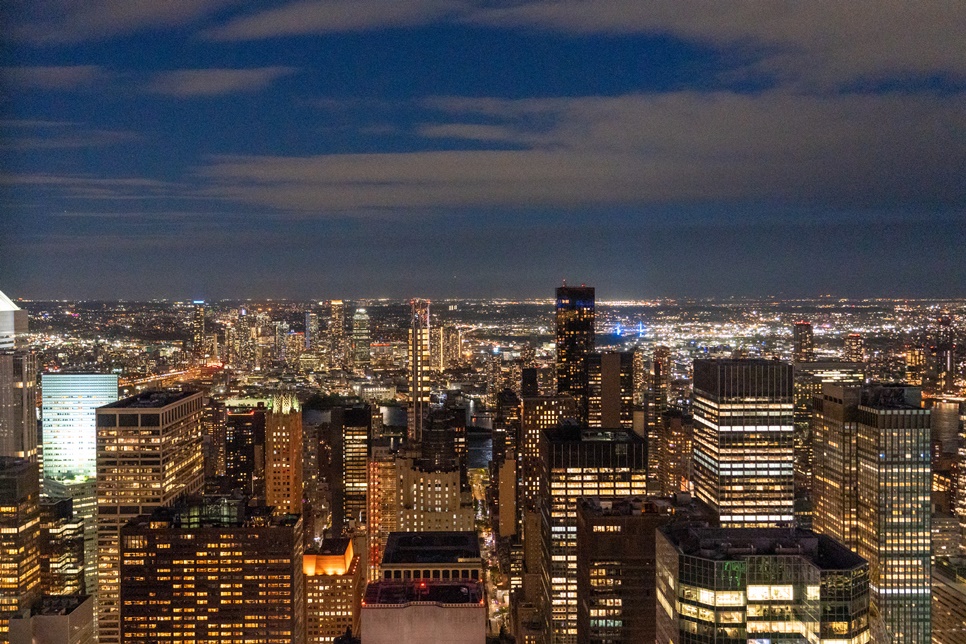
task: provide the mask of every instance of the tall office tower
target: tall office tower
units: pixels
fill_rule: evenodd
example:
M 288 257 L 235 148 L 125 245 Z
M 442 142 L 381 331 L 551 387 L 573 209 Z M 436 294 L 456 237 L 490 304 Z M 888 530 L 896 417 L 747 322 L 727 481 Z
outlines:
M 924 383 L 924 376 L 926 368 L 926 352 L 924 348 L 920 347 L 907 347 L 904 354 L 905 370 L 904 378 L 906 383 L 911 386 L 922 386 Z
M 792 357 L 794 362 L 812 362 L 815 358 L 814 347 L 813 328 L 810 322 L 806 321 L 799 321 L 794 324 L 793 331 L 793 355 Z
M 347 353 L 348 345 L 346 336 L 345 305 L 342 300 L 330 300 L 330 314 L 328 324 L 329 356 L 329 369 L 340 369 L 345 368 L 348 357 Z
M 226 407 L 222 402 L 209 398 L 205 398 L 204 412 L 202 421 L 205 469 L 205 477 L 208 479 L 226 476 Z
M 957 350 L 955 334 L 951 318 L 947 316 L 941 316 L 937 321 L 934 341 L 930 347 L 929 355 L 928 382 L 930 389 L 938 393 L 960 393 L 956 384 L 957 370 L 956 354 Z
M 265 439 L 265 472 L 266 504 L 273 507 L 278 514 L 301 514 L 303 495 L 302 458 L 302 416 L 298 400 L 294 394 L 282 393 L 274 396 L 271 410 L 266 416 Z
M 36 399 L 37 359 L 35 354 L 25 349 L 0 350 L 0 456 L 37 460 L 38 442 Z
M 635 410 L 635 432 L 646 439 L 648 447 L 649 492 L 658 493 L 660 489 L 659 473 L 661 466 L 660 462 L 662 451 L 660 440 L 663 430 L 663 416 L 668 407 L 670 391 L 672 360 L 670 348 L 662 345 L 655 347 L 648 368 L 642 406 L 639 410 Z
M 96 408 L 118 401 L 118 375 L 112 374 L 44 373 L 41 378 L 44 466 L 44 478 L 63 480 L 72 479 L 79 476 L 92 477 L 96 476 L 97 443 Z
M 13 615 L 30 606 L 40 598 L 40 498 L 38 465 L 25 459 L 0 456 L 0 641 L 8 640 L 9 620 Z
M 859 363 L 865 362 L 864 341 L 861 335 L 857 333 L 850 333 L 846 338 L 844 344 L 844 355 L 845 361 Z
M 442 329 L 443 368 L 448 369 L 458 368 L 463 363 L 462 346 L 462 334 L 460 329 L 456 325 L 446 324 Z
M 629 352 L 589 353 L 586 358 L 588 405 L 588 425 L 592 427 L 615 428 L 620 427 L 631 428 L 633 423 L 633 354 Z
M 820 395 L 824 384 L 862 384 L 864 377 L 864 365 L 860 363 L 826 361 L 794 362 L 794 424 L 796 517 L 800 527 L 810 527 L 812 509 L 811 499 L 814 444 L 812 434 L 812 403 L 815 396 Z
M 413 299 L 411 303 L 411 318 L 408 345 L 410 398 L 409 417 L 409 439 L 416 442 L 420 441 L 424 418 L 429 409 L 430 395 L 430 304 L 429 300 Z
M 933 570 L 932 599 L 932 644 L 960 644 L 966 632 L 966 567 L 960 558 L 937 557 Z
M 638 347 L 633 352 L 633 387 L 634 393 L 633 402 L 635 406 L 644 406 L 646 399 L 646 395 L 649 379 L 649 364 L 644 348 Z
M 842 541 L 870 562 L 873 607 L 880 616 L 886 632 L 894 643 L 930 642 L 930 538 L 931 524 L 930 411 L 922 409 L 919 389 L 901 386 L 846 386 L 826 385 L 815 403 L 814 529 Z
M 299 516 L 271 514 L 271 507 L 247 505 L 245 498 L 209 497 L 188 497 L 173 507 L 157 507 L 123 526 L 119 545 L 121 598 L 120 637 L 125 642 L 181 643 L 186 642 L 261 642 L 277 644 L 305 643 L 302 522 Z
M 551 581 L 546 606 L 552 606 L 551 619 L 552 642 L 556 643 L 577 643 L 577 498 L 595 496 L 604 499 L 613 497 L 646 496 L 646 444 L 635 434 L 627 430 L 582 429 L 577 425 L 568 424 L 544 430 L 541 437 L 540 506 L 543 518 L 543 538 L 549 545 L 549 564 L 544 576 Z M 530 540 L 535 535 L 527 534 L 525 539 Z
M 203 362 L 206 357 L 206 344 L 205 340 L 206 332 L 206 322 L 205 301 L 193 301 L 194 307 L 191 324 L 191 345 L 192 355 L 195 361 Z
M 443 341 L 444 341 L 443 328 L 438 322 L 431 326 L 430 335 L 430 370 L 436 372 L 442 372 L 445 368 L 445 357 Z
M 330 643 L 350 629 L 355 636 L 359 634 L 359 611 L 366 578 L 364 560 L 354 551 L 351 539 L 325 539 L 318 550 L 307 551 L 303 556 L 303 571 L 305 587 L 307 644 Z
M 578 499 L 576 544 L 577 548 L 577 641 L 589 644 L 619 642 L 654 642 L 656 637 L 654 619 L 657 606 L 655 596 L 655 530 L 672 519 L 675 509 L 672 505 L 634 498 L 601 499 L 592 497 Z
M 319 321 L 318 314 L 312 310 L 305 313 L 304 334 L 304 348 L 307 350 L 316 351 L 320 348 L 319 343 Z
M 21 348 L 23 344 L 22 337 L 28 332 L 28 317 L 27 312 L 21 309 L 11 300 L 0 291 L 0 351 Z
M 66 498 L 41 497 L 40 504 L 40 564 L 41 594 L 46 595 L 85 595 L 85 557 L 84 522 L 74 515 L 72 499 Z
M 540 395 L 538 373 L 538 369 L 534 367 L 528 367 L 521 370 L 521 397 L 535 397 Z
M 390 533 L 398 530 L 398 522 L 396 456 L 397 451 L 393 439 L 378 439 L 372 443 L 368 462 L 367 501 L 367 579 L 372 580 L 377 578 L 383 553 Z
M 695 360 L 693 386 L 694 436 L 694 483 L 696 496 L 716 510 L 723 527 L 773 527 L 794 521 L 794 431 L 792 366 L 784 362 L 755 359 L 730 360 Z
M 798 529 L 731 529 L 709 528 L 691 523 L 674 523 L 656 529 L 657 642 L 683 644 L 702 642 L 826 642 L 857 643 L 883 640 L 870 640 L 869 609 L 870 563 L 829 537 Z
M 264 497 L 265 491 L 264 469 L 265 457 L 266 409 L 261 406 L 256 408 L 244 407 L 235 407 L 226 409 L 225 424 L 225 474 L 230 484 L 240 489 L 247 495 L 259 498 Z
M 274 340 L 272 349 L 273 359 L 277 362 L 285 362 L 287 345 L 286 338 L 289 332 L 289 325 L 283 321 L 273 321 L 272 323 Z
M 657 439 L 658 456 L 657 461 L 659 493 L 665 496 L 690 490 L 692 475 L 691 471 L 692 463 L 694 428 L 694 417 L 674 407 L 664 412 Z M 649 468 L 653 461 L 649 456 Z M 649 481 L 651 473 L 649 469 Z
M 259 365 L 259 356 L 257 342 L 258 327 L 257 316 L 241 307 L 235 325 L 234 342 L 235 366 L 242 371 L 256 370 Z
M 61 480 L 46 478 L 43 483 L 43 489 L 46 495 L 53 500 L 68 499 L 72 502 L 72 511 L 75 519 L 83 523 L 84 553 L 83 559 L 84 567 L 84 586 L 87 592 L 93 594 L 97 588 L 97 559 L 98 555 L 97 538 L 98 533 L 97 518 L 97 481 L 96 476 L 87 477 L 81 476 L 73 479 Z
M 593 287 L 563 287 L 556 288 L 555 330 L 556 342 L 556 372 L 558 393 L 570 393 L 575 399 L 579 420 L 586 423 L 588 399 L 586 372 L 586 356 L 595 350 L 595 291 Z
M 541 461 L 540 448 L 542 432 L 547 429 L 558 426 L 566 419 L 575 419 L 577 414 L 575 401 L 570 394 L 553 396 L 524 397 L 522 405 L 521 432 L 518 459 L 520 470 L 520 479 L 518 485 L 519 498 L 516 504 L 519 522 L 522 529 L 523 512 L 534 507 L 540 493 L 540 477 Z
M 120 643 L 121 639 L 120 620 L 120 529 L 128 521 L 157 508 L 171 506 L 179 496 L 200 492 L 203 485 L 203 462 L 201 428 L 203 398 L 201 393 L 188 391 L 147 391 L 97 409 L 98 585 L 98 630 L 100 644 Z
M 346 521 L 352 521 L 362 524 L 366 519 L 367 502 L 368 450 L 372 419 L 371 406 L 363 404 L 344 408 L 341 421 L 342 426 L 341 461 L 342 504 L 343 516 Z
M 371 343 L 370 332 L 370 319 L 365 308 L 358 308 L 354 314 L 352 324 L 352 354 L 354 366 L 359 369 L 363 369 L 369 365 L 370 361 L 370 347 Z

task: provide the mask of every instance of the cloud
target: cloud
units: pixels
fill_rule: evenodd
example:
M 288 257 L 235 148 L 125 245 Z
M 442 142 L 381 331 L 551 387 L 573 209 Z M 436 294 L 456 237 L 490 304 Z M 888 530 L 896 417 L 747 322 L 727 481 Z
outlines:
M 60 175 L 48 173 L 22 173 L 20 174 L 0 174 L 0 186 L 24 188 L 39 188 L 49 195 L 58 194 L 63 197 L 86 199 L 124 200 L 129 199 L 152 199 L 184 196 L 184 187 L 180 184 L 149 178 L 131 177 L 104 178 L 85 175 Z
M 92 65 L 68 66 L 0 67 L 0 77 L 6 83 L 19 87 L 49 90 L 70 90 L 88 88 L 107 78 L 109 73 L 101 67 Z
M 376 28 L 409 26 L 435 21 L 460 12 L 469 7 L 471 3 L 448 0 L 409 0 L 402 2 L 395 0 L 301 0 L 261 12 L 235 18 L 223 25 L 207 30 L 204 35 L 212 40 L 227 41 L 252 40 L 295 35 L 357 31 Z
M 253 92 L 263 89 L 279 78 L 297 72 L 296 68 L 279 66 L 248 69 L 203 69 L 171 71 L 158 74 L 147 87 L 148 91 L 179 97 L 189 97 L 212 96 L 243 92 Z
M 202 196 L 275 209 L 317 213 L 366 213 L 383 210 L 501 207 L 564 207 L 704 202 L 767 203 L 809 207 L 962 208 L 966 201 L 966 110 L 937 98 L 900 95 L 801 96 L 776 91 L 759 94 L 677 92 L 667 94 L 523 100 L 443 98 L 429 102 L 445 108 L 449 124 L 428 123 L 417 130 L 427 135 L 492 141 L 489 150 L 450 149 L 401 153 L 339 154 L 304 157 L 220 156 L 197 170 Z M 508 138 L 524 149 L 500 149 Z M 486 113 L 484 129 L 476 121 Z
M 537 0 L 506 5 L 488 5 L 462 18 L 468 23 L 509 28 L 535 28 L 581 34 L 621 34 L 642 33 L 667 35 L 724 48 L 736 48 L 757 58 L 748 73 L 770 73 L 782 80 L 822 86 L 856 80 L 914 76 L 949 75 L 962 82 L 966 74 L 966 4 L 934 0 L 907 3 L 896 0 L 813 0 L 809 2 L 762 2 L 758 0 L 688 0 Z
M 36 0 L 24 4 L 26 15 L 21 15 L 12 30 L 12 37 L 37 44 L 72 43 L 103 39 L 150 29 L 179 26 L 192 23 L 239 0 L 173 0 L 151 1 L 111 0 L 87 0 L 80 2 L 73 0 Z

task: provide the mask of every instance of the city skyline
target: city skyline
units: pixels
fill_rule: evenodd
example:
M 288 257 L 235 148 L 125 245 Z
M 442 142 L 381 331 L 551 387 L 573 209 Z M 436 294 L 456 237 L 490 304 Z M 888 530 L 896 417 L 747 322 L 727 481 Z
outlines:
M 882 6 L 875 2 L 797 4 L 525 1 L 502 6 L 480 1 L 421 0 L 400 6 L 380 0 L 253 5 L 225 0 L 187 0 L 163 3 L 51 2 L 17 5 L 7 14 L 10 45 L 0 63 L 5 98 L 0 116 L 4 233 L 0 238 L 0 281 L 5 291 L 34 299 L 316 297 L 320 292 L 347 297 L 532 297 L 561 282 L 611 285 L 613 298 L 733 296 L 966 297 L 966 263 L 960 250 L 966 231 L 966 113 L 963 109 L 966 9 L 937 2 Z

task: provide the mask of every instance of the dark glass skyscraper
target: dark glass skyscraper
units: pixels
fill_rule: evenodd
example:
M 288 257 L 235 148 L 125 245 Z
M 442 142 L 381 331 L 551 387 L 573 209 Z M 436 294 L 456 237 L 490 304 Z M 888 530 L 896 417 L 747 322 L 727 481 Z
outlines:
M 813 329 L 811 323 L 807 321 L 800 321 L 795 323 L 793 330 L 793 340 L 794 344 L 793 353 L 793 360 L 796 362 L 809 362 L 815 359 L 814 350 Z
M 588 389 L 586 370 L 586 356 L 595 349 L 595 289 L 591 287 L 570 287 L 564 286 L 556 289 L 556 311 L 555 315 L 557 388 L 558 393 L 570 393 L 576 400 L 578 414 L 583 421 L 587 421 Z

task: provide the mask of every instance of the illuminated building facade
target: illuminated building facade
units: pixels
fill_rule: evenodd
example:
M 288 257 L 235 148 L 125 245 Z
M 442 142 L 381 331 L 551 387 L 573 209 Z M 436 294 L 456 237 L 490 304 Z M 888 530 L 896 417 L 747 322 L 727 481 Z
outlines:
M 36 396 L 38 363 L 36 354 L 24 349 L 0 350 L 0 456 L 29 459 L 33 461 L 37 459 L 38 443 Z
M 560 425 L 566 419 L 575 419 L 577 413 L 575 401 L 569 393 L 564 395 L 528 397 L 523 398 L 522 405 L 520 446 L 518 459 L 520 466 L 520 479 L 518 487 L 519 499 L 516 505 L 522 527 L 522 514 L 524 510 L 532 508 L 540 495 L 541 456 L 540 452 L 541 438 L 544 430 Z
M 343 518 L 360 523 L 365 522 L 367 506 L 368 452 L 372 418 L 371 409 L 368 404 L 345 408 L 342 415 L 341 472 Z
M 280 514 L 301 514 L 303 501 L 302 442 L 302 416 L 298 400 L 294 394 L 284 393 L 274 396 L 271 411 L 266 415 L 265 438 L 265 473 L 266 503 L 274 508 Z
M 174 507 L 162 508 L 136 518 L 122 528 L 120 544 L 120 615 L 121 641 L 128 642 L 178 643 L 194 641 L 239 644 L 255 641 L 276 644 L 305 643 L 302 524 L 300 516 L 272 514 L 272 507 L 248 506 L 245 498 L 188 498 Z
M 316 352 L 319 348 L 320 335 L 319 337 L 319 321 L 318 314 L 312 310 L 305 313 L 304 334 L 304 349 Z
M 959 393 L 959 388 L 957 383 L 958 367 L 956 357 L 957 349 L 955 332 L 950 315 L 944 315 L 937 319 L 934 340 L 929 349 L 927 364 L 927 385 L 932 392 L 952 394 Z
M 399 457 L 396 462 L 398 481 L 397 495 L 398 519 L 398 530 L 411 532 L 428 531 L 471 531 L 475 529 L 475 511 L 470 491 L 462 486 L 460 467 L 445 469 L 431 466 L 420 458 Z
M 924 383 L 924 376 L 926 368 L 926 350 L 922 347 L 907 347 L 904 353 L 905 371 L 905 382 L 911 386 L 922 386 Z
M 544 573 L 549 594 L 544 604 L 551 607 L 551 631 L 554 644 L 575 644 L 577 640 L 577 499 L 581 497 L 598 497 L 603 500 L 614 497 L 645 496 L 647 492 L 646 470 L 647 466 L 646 446 L 642 439 L 628 430 L 581 429 L 578 425 L 564 425 L 545 430 L 542 434 L 541 447 L 540 506 L 543 517 L 543 538 L 549 545 L 549 558 Z M 535 535 L 526 533 L 525 540 L 534 539 Z
M 113 644 L 121 642 L 120 615 L 120 529 L 129 521 L 160 507 L 171 506 L 180 496 L 199 492 L 203 485 L 203 461 L 201 431 L 203 401 L 201 393 L 188 391 L 148 391 L 96 409 L 97 432 L 98 632 L 100 644 Z
M 691 489 L 692 475 L 692 459 L 694 428 L 694 417 L 674 408 L 663 412 L 657 438 L 657 472 L 660 494 L 666 496 Z M 649 480 L 651 472 L 650 468 L 655 459 L 651 459 L 649 451 Z
M 414 579 L 435 580 L 482 580 L 484 563 L 481 556 L 478 534 L 473 530 L 463 531 L 440 531 L 394 532 L 389 535 L 380 568 L 379 579 L 401 581 Z
M 40 561 L 40 542 L 41 532 L 39 474 L 37 464 L 24 459 L 0 456 L 0 642 L 8 639 L 9 620 L 16 613 L 31 606 L 40 598 L 41 586 Z
M 83 556 L 85 592 L 93 594 L 97 587 L 97 561 L 98 557 L 97 540 L 98 531 L 97 516 L 97 481 L 96 476 L 62 480 L 46 478 L 43 484 L 44 493 L 53 500 L 68 499 L 72 502 L 72 512 L 75 520 L 81 522 L 83 526 L 84 552 Z
M 813 329 L 811 323 L 807 321 L 799 321 L 794 324 L 793 331 L 793 362 L 810 362 L 815 359 Z
M 639 498 L 615 498 L 611 499 L 583 498 L 577 502 L 577 641 L 589 644 L 620 642 L 655 642 L 655 530 L 673 518 L 673 506 Z
M 723 527 L 770 527 L 793 522 L 794 486 L 794 470 L 793 373 L 791 364 L 777 361 L 751 359 L 729 360 L 694 360 L 694 420 L 694 485 L 696 497 L 716 510 Z
M 443 368 L 446 369 L 458 368 L 463 362 L 462 347 L 462 333 L 458 326 L 452 325 L 445 325 L 442 329 L 442 338 Z
M 900 386 L 824 386 L 821 398 L 815 398 L 816 459 L 815 464 L 815 508 L 814 523 L 816 530 L 842 541 L 870 562 L 873 607 L 885 630 L 885 635 L 898 644 L 930 642 L 931 524 L 930 410 L 922 409 L 919 389 Z
M 58 499 L 47 497 L 41 497 L 40 508 L 41 527 L 40 540 L 40 562 L 41 594 L 46 595 L 76 595 L 85 594 L 85 555 L 84 526 L 83 521 L 74 516 L 72 500 L 68 498 Z
M 391 439 L 380 439 L 372 443 L 368 464 L 367 503 L 367 576 L 370 581 L 377 577 L 384 550 L 390 533 L 398 530 L 398 490 L 396 470 L 396 449 Z
M 411 303 L 411 317 L 408 344 L 410 400 L 408 424 L 410 440 L 416 442 L 421 440 L 423 422 L 429 409 L 430 393 L 430 306 L 429 300 L 413 299 Z
M 591 353 L 586 356 L 588 420 L 589 427 L 615 428 L 620 427 L 631 428 L 633 423 L 633 397 L 634 391 L 633 354 L 629 352 L 607 352 L 605 353 Z
M 195 301 L 191 324 L 191 345 L 192 355 L 196 361 L 204 363 L 206 356 L 206 320 L 205 303 L 202 301 Z
M 850 362 L 861 363 L 865 361 L 864 341 L 861 335 L 857 333 L 851 333 L 845 338 L 844 349 L 844 355 L 845 361 Z
M 95 409 L 118 400 L 118 376 L 114 374 L 45 373 L 41 377 L 44 466 L 44 477 L 61 480 L 72 479 L 79 476 L 92 477 L 96 476 L 97 437 Z
M 864 364 L 854 363 L 827 361 L 794 362 L 794 421 L 796 516 L 800 527 L 810 527 L 812 510 L 811 496 L 813 476 L 814 442 L 812 431 L 812 401 L 816 395 L 820 395 L 824 384 L 861 384 L 864 379 Z
M 775 529 L 724 529 L 699 527 L 687 523 L 666 525 L 656 531 L 657 641 L 672 644 L 694 644 L 710 642 L 866 644 L 871 641 L 869 609 L 869 563 L 831 538 L 803 530 Z
M 570 287 L 564 286 L 556 289 L 555 325 L 557 393 L 570 393 L 575 399 L 579 421 L 586 422 L 588 401 L 586 357 L 595 350 L 595 289 L 591 287 Z
M 352 355 L 354 368 L 363 369 L 369 365 L 370 361 L 370 346 L 371 342 L 370 333 L 370 319 L 365 308 L 360 308 L 355 311 L 352 322 Z
M 329 355 L 328 361 L 330 369 L 340 369 L 345 368 L 348 357 L 348 344 L 346 335 L 345 306 L 343 300 L 331 300 L 330 305 L 330 313 L 328 325 Z
M 359 635 L 359 610 L 366 579 L 364 561 L 353 549 L 351 539 L 326 539 L 319 549 L 303 554 L 303 571 L 305 587 L 307 643 L 312 644 L 330 643 L 350 629 L 353 634 Z

